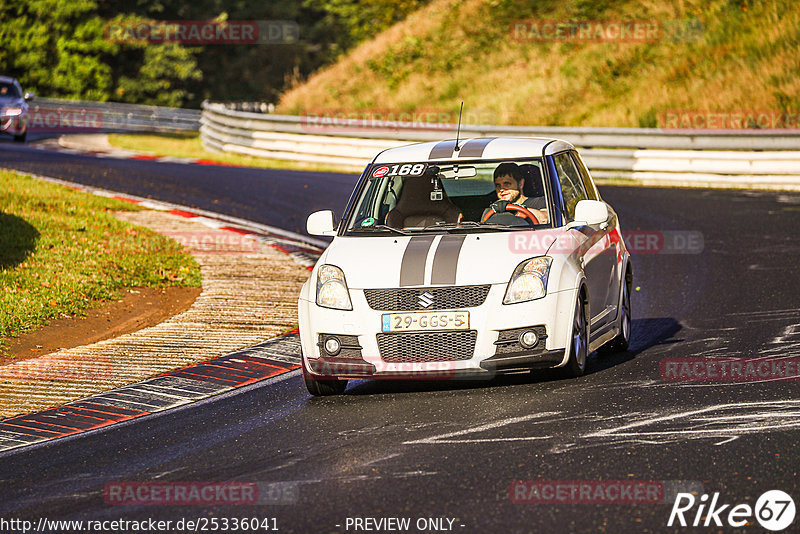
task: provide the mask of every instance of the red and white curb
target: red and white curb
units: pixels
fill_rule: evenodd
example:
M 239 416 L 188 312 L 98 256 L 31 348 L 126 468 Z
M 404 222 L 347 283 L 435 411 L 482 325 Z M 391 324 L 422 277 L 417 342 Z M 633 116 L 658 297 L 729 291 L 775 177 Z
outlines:
M 76 435 L 178 407 L 292 372 L 300 367 L 300 344 L 297 329 L 257 345 L 180 369 L 174 370 L 144 381 L 85 398 L 60 407 L 10 418 L 0 421 L 0 453 L 64 437 Z
M 229 391 L 274 378 L 299 369 L 301 360 L 299 334 L 294 330 L 253 346 L 180 369 L 174 370 L 144 381 L 92 396 L 55 408 L 0 420 L 0 453 L 23 447 L 99 429 L 194 402 Z M 258 240 L 288 255 L 297 263 L 311 269 L 324 248 L 325 244 L 288 231 L 220 214 L 114 192 L 44 176 L 8 169 L 7 171 L 62 185 L 80 191 L 133 203 L 148 209 L 166 211 L 178 216 L 190 218 L 211 228 L 229 231 Z

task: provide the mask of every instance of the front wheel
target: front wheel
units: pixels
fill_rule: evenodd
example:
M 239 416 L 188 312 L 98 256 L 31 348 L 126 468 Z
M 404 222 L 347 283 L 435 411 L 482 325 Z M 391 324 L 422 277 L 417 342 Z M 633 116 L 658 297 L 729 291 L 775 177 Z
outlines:
M 304 366 L 303 371 L 303 376 L 307 390 L 314 396 L 326 396 L 342 394 L 346 388 L 347 380 L 339 380 L 335 379 L 331 380 L 319 380 L 311 377 L 306 371 Z
M 579 294 L 576 305 L 573 323 L 571 341 L 570 346 L 566 348 L 569 352 L 569 357 L 564 370 L 567 376 L 571 378 L 582 376 L 585 370 L 588 353 L 588 323 L 586 318 L 584 300 Z

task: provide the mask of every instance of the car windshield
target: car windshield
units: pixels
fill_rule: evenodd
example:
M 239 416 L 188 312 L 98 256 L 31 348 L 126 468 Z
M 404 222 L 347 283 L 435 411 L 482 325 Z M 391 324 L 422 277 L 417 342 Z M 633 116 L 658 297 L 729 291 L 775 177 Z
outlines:
M 348 235 L 365 235 L 377 233 L 460 232 L 502 231 L 550 227 L 550 202 L 544 186 L 541 158 L 526 159 L 471 163 L 455 162 L 418 162 L 390 164 L 373 164 L 367 171 L 366 178 L 346 226 Z
M 21 98 L 17 89 L 12 83 L 4 82 L 0 82 L 0 98 L 6 97 L 17 98 Z

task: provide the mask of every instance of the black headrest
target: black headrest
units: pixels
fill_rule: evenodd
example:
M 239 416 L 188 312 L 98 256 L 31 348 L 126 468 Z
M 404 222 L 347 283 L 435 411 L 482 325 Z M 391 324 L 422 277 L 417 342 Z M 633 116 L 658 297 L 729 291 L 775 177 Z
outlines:
M 522 176 L 525 181 L 522 193 L 527 197 L 539 197 L 544 196 L 544 191 L 541 173 L 539 167 L 533 164 L 524 164 L 519 166 Z
M 411 226 L 426 226 L 439 221 L 456 222 L 460 211 L 449 199 L 442 188 L 442 200 L 431 200 L 431 192 L 435 189 L 430 177 L 424 176 L 420 177 L 409 177 L 404 179 L 403 186 L 396 206 L 387 215 L 386 224 L 393 227 L 399 228 Z

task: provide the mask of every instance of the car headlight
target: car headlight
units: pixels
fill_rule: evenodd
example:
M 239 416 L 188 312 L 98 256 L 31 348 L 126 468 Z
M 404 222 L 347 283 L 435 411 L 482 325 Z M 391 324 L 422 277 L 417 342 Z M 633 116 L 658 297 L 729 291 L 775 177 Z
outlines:
M 317 272 L 317 282 L 316 303 L 318 306 L 343 310 L 352 310 L 352 305 L 349 296 L 347 285 L 342 270 L 335 266 L 331 265 L 322 265 Z
M 21 115 L 22 111 L 22 107 L 7 107 L 3 109 L 3 115 L 11 117 Z
M 505 296 L 503 300 L 503 304 L 510 304 L 529 301 L 544 297 L 546 293 L 547 283 L 550 267 L 552 263 L 552 258 L 544 256 L 525 260 L 516 267 L 509 282 Z

